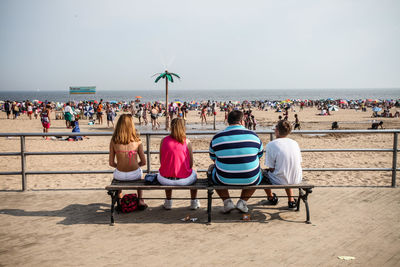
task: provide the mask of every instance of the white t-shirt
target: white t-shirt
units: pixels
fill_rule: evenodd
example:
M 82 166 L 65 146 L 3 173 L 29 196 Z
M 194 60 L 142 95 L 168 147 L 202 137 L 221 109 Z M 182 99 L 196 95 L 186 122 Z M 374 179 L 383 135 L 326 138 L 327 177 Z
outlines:
M 67 112 L 72 114 L 72 112 L 73 112 L 71 107 L 69 106 L 65 106 L 64 108 L 64 112 L 67 113 Z
M 271 168 L 275 168 L 274 172 L 270 172 L 268 173 L 270 180 L 272 184 L 299 184 L 302 180 L 302 169 L 301 164 L 302 160 L 299 146 L 297 142 L 289 138 L 277 138 L 267 144 L 266 149 L 266 156 L 265 165 Z

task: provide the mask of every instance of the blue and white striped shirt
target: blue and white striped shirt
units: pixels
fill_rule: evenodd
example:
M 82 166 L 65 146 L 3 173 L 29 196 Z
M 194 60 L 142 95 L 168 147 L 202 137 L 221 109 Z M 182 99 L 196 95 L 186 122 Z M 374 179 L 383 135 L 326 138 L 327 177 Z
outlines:
M 230 185 L 247 185 L 258 184 L 262 178 L 259 159 L 263 154 L 263 147 L 262 142 L 256 133 L 239 125 L 233 125 L 218 133 L 214 136 L 210 144 L 209 151 L 210 158 L 215 161 L 216 167 L 213 172 L 213 178 L 218 183 Z

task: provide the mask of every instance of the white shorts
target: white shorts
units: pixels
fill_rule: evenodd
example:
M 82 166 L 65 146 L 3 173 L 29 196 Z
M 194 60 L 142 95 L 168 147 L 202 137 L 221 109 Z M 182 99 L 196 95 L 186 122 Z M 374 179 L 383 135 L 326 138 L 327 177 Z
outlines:
M 158 173 L 157 178 L 160 184 L 163 185 L 180 186 L 184 186 L 194 184 L 197 180 L 197 173 L 193 170 L 192 169 L 192 174 L 186 178 L 176 179 L 178 180 L 172 180 L 164 177 L 159 174 L 161 173 Z
M 115 169 L 113 175 L 114 179 L 122 181 L 126 181 L 139 180 L 142 178 L 143 172 L 141 168 L 139 168 L 136 170 L 128 172 L 124 172 L 120 171 L 117 169 Z

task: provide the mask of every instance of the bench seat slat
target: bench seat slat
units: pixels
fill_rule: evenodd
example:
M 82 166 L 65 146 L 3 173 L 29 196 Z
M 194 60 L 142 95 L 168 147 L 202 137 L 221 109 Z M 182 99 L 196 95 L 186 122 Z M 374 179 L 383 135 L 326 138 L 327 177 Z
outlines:
M 216 185 L 212 186 L 214 190 L 223 189 L 230 189 L 234 190 L 245 189 L 285 189 L 292 188 L 292 189 L 296 188 L 309 189 L 314 188 L 314 185 L 303 184 L 283 185 L 273 185 L 262 184 L 258 185 L 247 186 L 241 185 L 237 186 L 227 185 Z
M 198 179 L 195 184 L 186 186 L 177 186 L 155 185 L 145 185 L 144 180 L 128 181 L 119 181 L 113 180 L 111 184 L 104 189 L 109 190 L 131 190 L 129 189 L 137 190 L 135 189 L 149 190 L 154 189 L 152 190 L 158 189 L 162 190 L 163 189 L 174 189 L 178 190 L 185 189 L 207 189 L 208 186 L 207 179 Z
M 104 189 L 109 190 L 135 190 L 139 189 L 146 190 L 157 190 L 172 189 L 177 190 L 200 189 L 198 190 L 213 189 L 217 190 L 220 189 L 229 189 L 233 190 L 248 189 L 281 189 L 294 188 L 311 189 L 315 186 L 307 184 L 285 185 L 268 185 L 264 184 L 249 186 L 237 185 L 239 186 L 227 185 L 218 185 L 208 186 L 207 179 L 198 179 L 196 183 L 192 185 L 184 186 L 177 186 L 155 185 L 145 185 L 144 180 L 130 181 L 119 181 L 113 180 L 111 184 Z

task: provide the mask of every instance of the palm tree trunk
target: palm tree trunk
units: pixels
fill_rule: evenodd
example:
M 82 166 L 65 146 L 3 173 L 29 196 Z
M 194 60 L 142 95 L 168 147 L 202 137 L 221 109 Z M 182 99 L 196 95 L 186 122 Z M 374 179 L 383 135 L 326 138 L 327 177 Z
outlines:
M 169 121 L 168 106 L 168 77 L 165 78 L 166 82 L 166 101 L 165 105 L 166 113 L 165 111 L 166 119 L 165 129 L 168 131 L 169 127 Z

